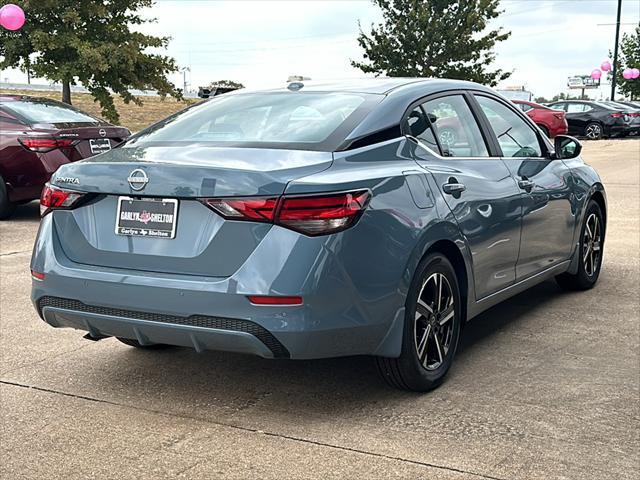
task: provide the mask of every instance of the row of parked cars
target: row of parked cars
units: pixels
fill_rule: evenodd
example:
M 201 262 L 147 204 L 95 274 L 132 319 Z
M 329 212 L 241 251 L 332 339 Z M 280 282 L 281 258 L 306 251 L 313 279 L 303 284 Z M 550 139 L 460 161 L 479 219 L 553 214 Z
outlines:
M 10 217 L 17 205 L 39 198 L 43 186 L 59 166 L 108 151 L 126 140 L 132 134 L 128 129 L 112 125 L 66 104 L 49 99 L 20 95 L 0 95 L 0 220 Z M 565 100 L 545 105 L 530 102 L 515 100 L 520 109 L 528 115 L 549 138 L 567 133 L 592 139 L 607 138 L 613 136 L 637 135 L 640 131 L 640 102 L 583 101 Z M 454 145 L 463 135 L 457 119 L 452 117 L 444 120 L 439 130 L 439 139 L 442 145 Z
M 563 134 L 568 134 L 585 137 L 594 140 L 616 136 L 621 137 L 640 134 L 640 102 L 622 101 L 595 101 L 565 100 L 543 105 L 527 101 L 513 100 L 539 127 L 550 138 Z

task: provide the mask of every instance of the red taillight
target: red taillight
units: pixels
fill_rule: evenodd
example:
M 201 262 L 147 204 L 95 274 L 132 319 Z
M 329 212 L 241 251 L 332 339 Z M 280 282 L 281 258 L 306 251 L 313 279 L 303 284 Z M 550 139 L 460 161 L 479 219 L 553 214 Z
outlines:
M 624 114 L 619 112 L 614 113 L 610 114 L 611 116 L 612 117 L 616 118 L 620 118 L 624 117 Z
M 634 117 L 640 117 L 640 112 L 633 112 L 629 113 L 629 116 Z
M 260 221 L 263 222 L 272 222 L 277 207 L 278 197 L 272 198 L 259 198 L 219 199 L 206 199 L 204 202 L 225 218 L 232 219 Z
M 23 137 L 18 139 L 22 146 L 28 150 L 41 153 L 48 152 L 58 148 L 66 148 L 71 147 L 77 144 L 79 140 L 75 140 L 63 138 L 28 137 Z
M 277 213 L 276 223 L 308 235 L 321 235 L 336 232 L 347 228 L 354 224 L 365 207 L 370 195 L 369 191 L 358 191 L 331 195 L 290 197 L 283 197 Z
M 78 200 L 84 196 L 84 193 L 65 190 L 55 187 L 54 187 L 47 183 L 42 190 L 40 201 L 40 210 L 41 216 L 45 216 L 49 212 L 54 209 L 70 209 Z
M 334 194 L 318 194 L 299 196 L 291 196 L 260 198 L 236 198 L 204 199 L 203 202 L 225 218 L 230 219 L 255 221 L 273 223 L 312 236 L 333 233 L 346 229 L 355 223 L 366 206 L 370 196 L 370 192 L 366 190 L 357 191 Z
M 259 305 L 275 305 L 279 306 L 286 305 L 302 305 L 303 301 L 302 297 L 298 296 L 262 296 L 252 295 L 247 297 L 252 304 Z
M 553 113 L 553 116 L 559 119 L 560 119 L 564 118 L 564 113 L 562 112 L 558 112 L 560 113 Z

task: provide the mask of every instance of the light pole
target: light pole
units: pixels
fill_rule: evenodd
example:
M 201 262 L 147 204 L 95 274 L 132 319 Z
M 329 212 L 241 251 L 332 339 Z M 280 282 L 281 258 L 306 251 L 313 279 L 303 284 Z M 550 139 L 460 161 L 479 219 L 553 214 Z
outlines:
M 188 67 L 183 67 L 179 70 L 183 73 L 183 95 L 186 94 L 187 88 L 186 72 L 189 71 L 190 73 L 190 68 Z
M 619 43 L 619 39 L 621 20 L 621 14 L 622 0 L 618 0 L 618 2 L 616 28 L 613 64 L 612 72 L 611 93 L 610 100 L 615 101 L 616 80 L 617 70 L 618 57 Z

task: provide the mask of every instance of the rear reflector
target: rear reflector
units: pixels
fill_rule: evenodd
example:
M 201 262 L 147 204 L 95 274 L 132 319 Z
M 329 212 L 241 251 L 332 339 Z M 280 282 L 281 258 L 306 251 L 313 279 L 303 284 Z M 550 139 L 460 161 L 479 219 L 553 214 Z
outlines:
M 290 196 L 259 198 L 235 198 L 203 199 L 204 203 L 225 218 L 230 219 L 273 223 L 302 233 L 310 236 L 323 235 L 340 231 L 354 225 L 366 207 L 371 194 L 367 189 L 358 191 L 298 196 Z
M 41 216 L 44 216 L 52 210 L 57 209 L 69 209 L 73 207 L 79 199 L 83 197 L 85 193 L 65 190 L 52 186 L 47 182 L 42 191 L 40 201 L 40 212 Z
M 66 148 L 71 147 L 77 144 L 79 140 L 75 140 L 63 138 L 26 137 L 23 137 L 18 139 L 21 144 L 28 150 L 42 153 L 51 151 L 58 148 Z
M 34 271 L 36 270 L 31 270 L 31 274 L 32 278 L 38 281 L 43 281 L 45 278 L 45 274 L 40 272 Z
M 302 305 L 303 301 L 302 297 L 298 296 L 248 296 L 249 301 L 253 304 L 258 305 Z

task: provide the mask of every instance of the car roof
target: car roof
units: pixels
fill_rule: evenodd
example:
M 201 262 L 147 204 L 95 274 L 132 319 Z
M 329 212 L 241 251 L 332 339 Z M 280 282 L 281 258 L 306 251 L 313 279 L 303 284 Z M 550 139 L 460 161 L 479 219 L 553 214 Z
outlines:
M 290 82 L 281 87 L 255 90 L 242 89 L 231 93 L 238 94 L 253 92 L 266 92 L 289 91 L 288 86 L 292 84 L 301 84 L 300 92 L 325 92 L 348 93 L 361 93 L 383 95 L 388 95 L 400 90 L 404 92 L 418 91 L 430 93 L 443 89 L 468 89 L 473 87 L 486 88 L 478 84 L 466 81 L 434 78 L 402 77 L 372 77 L 368 78 L 361 78 L 325 81 L 298 81 Z

